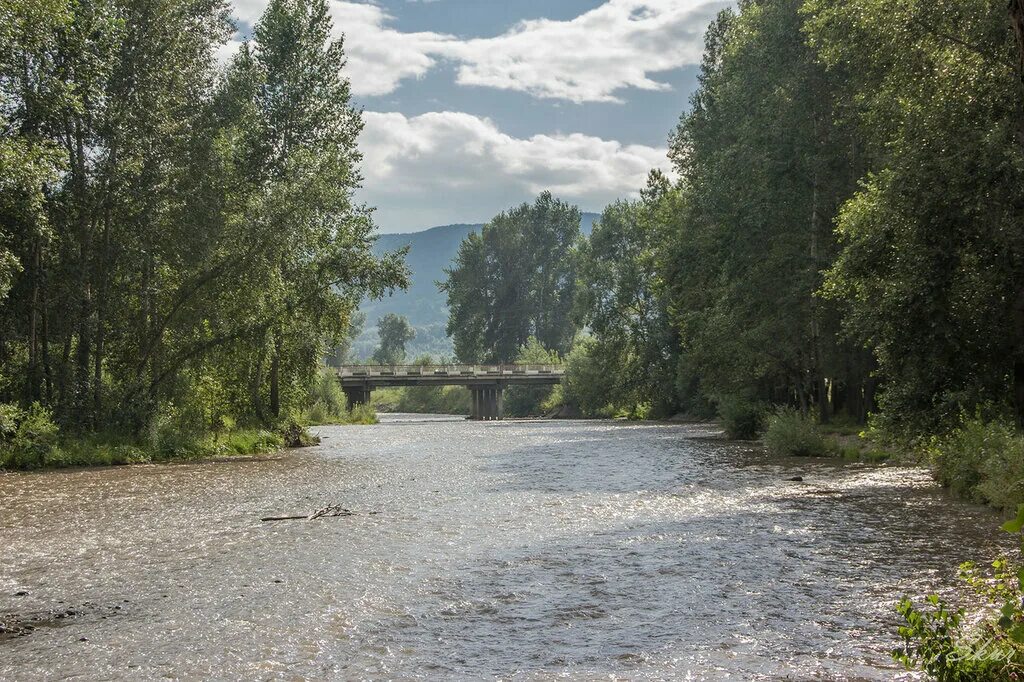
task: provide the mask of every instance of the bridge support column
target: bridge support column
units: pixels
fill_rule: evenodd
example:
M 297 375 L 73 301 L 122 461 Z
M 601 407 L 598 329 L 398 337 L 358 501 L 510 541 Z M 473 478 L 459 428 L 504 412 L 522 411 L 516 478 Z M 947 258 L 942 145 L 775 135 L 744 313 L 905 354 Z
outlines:
M 503 388 L 499 386 L 469 386 L 472 395 L 471 419 L 489 421 L 502 419 L 504 415 L 503 400 Z
M 357 387 L 344 387 L 343 390 L 350 410 L 357 405 L 362 405 L 370 403 L 372 390 L 367 386 L 359 386 Z

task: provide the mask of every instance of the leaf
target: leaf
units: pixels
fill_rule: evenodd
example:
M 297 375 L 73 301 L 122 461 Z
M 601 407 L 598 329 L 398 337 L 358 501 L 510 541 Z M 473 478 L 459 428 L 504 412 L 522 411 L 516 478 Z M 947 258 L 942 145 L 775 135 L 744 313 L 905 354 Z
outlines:
M 1024 527 L 1024 504 L 1019 506 L 1016 518 L 1010 520 L 1003 524 L 1001 528 L 1005 531 L 1011 533 L 1020 533 Z

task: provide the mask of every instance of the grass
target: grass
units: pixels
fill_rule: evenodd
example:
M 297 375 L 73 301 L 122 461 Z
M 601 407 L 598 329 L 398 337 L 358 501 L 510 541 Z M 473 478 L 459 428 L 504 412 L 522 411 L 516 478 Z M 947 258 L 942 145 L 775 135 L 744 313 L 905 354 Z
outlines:
M 156 447 L 152 444 L 113 433 L 86 434 L 80 437 L 62 437 L 45 450 L 36 452 L 33 457 L 17 456 L 10 452 L 0 454 L 0 468 L 13 469 L 59 468 L 89 466 L 103 466 L 194 461 L 222 457 L 248 456 L 272 453 L 281 449 L 284 443 L 282 435 L 263 429 L 239 429 L 226 434 L 209 434 L 195 440 L 183 441 L 179 448 L 172 450 Z

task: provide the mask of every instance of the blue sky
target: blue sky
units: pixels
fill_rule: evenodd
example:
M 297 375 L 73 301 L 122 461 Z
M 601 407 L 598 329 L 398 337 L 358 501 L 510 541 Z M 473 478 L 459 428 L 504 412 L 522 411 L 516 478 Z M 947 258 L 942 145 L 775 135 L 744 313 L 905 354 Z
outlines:
M 346 68 L 357 105 L 363 108 L 366 128 L 359 143 L 364 155 L 362 200 L 377 207 L 376 220 L 382 232 L 415 231 L 454 222 L 484 222 L 497 212 L 546 190 L 594 212 L 616 199 L 636 195 L 651 167 L 668 170 L 667 139 L 694 88 L 705 28 L 717 12 L 733 3 L 720 0 L 329 0 L 336 31 L 344 36 L 349 62 Z M 243 30 L 257 20 L 267 0 L 235 0 L 235 13 Z

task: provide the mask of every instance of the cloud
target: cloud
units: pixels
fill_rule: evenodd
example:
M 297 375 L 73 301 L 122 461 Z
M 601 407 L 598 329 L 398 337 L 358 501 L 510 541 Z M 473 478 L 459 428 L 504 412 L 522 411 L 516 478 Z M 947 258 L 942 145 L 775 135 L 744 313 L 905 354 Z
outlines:
M 703 31 L 716 12 L 734 3 L 723 0 L 611 0 L 568 21 L 543 19 L 524 21 L 499 36 L 465 39 L 434 32 L 401 32 L 389 27 L 394 18 L 376 4 L 343 0 L 328 0 L 338 35 L 344 32 L 349 63 L 347 71 L 355 94 L 362 96 L 385 95 L 395 90 L 404 79 L 421 77 L 445 59 L 456 65 L 458 84 L 521 91 L 539 98 L 568 100 L 576 103 L 622 101 L 616 93 L 627 88 L 662 90 L 669 87 L 656 79 L 656 74 L 700 62 Z M 234 0 L 236 16 L 249 27 L 258 20 L 267 0 Z
M 569 21 L 535 20 L 522 22 L 510 31 L 500 36 L 445 44 L 446 55 L 460 62 L 457 79 L 460 84 L 523 91 L 538 97 L 561 99 L 577 102 L 622 101 L 614 94 L 621 89 L 665 90 L 670 86 L 654 79 L 652 75 L 699 62 L 703 48 L 703 32 L 716 12 L 733 3 L 702 0 L 611 0 Z
M 348 61 L 347 74 L 351 80 L 353 92 L 361 96 L 383 95 L 394 91 L 403 79 L 422 76 L 437 64 L 436 55 L 443 53 L 447 45 L 454 40 L 451 36 L 430 32 L 401 33 L 385 26 L 393 18 L 376 5 L 353 2 L 342 2 L 334 0 L 329 5 L 336 32 L 344 32 Z
M 491 120 L 459 112 L 433 112 L 409 118 L 400 113 L 365 112 L 365 127 L 359 143 L 364 155 L 365 188 L 360 199 L 378 207 L 378 221 L 385 231 L 419 229 L 447 222 L 488 219 L 500 210 L 531 198 L 545 189 L 586 209 L 598 209 L 620 197 L 636 194 L 643 186 L 650 168 L 669 169 L 665 150 L 641 145 L 630 145 L 581 134 L 559 135 L 536 135 L 523 139 L 504 134 Z

